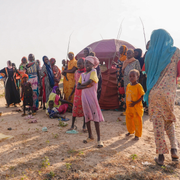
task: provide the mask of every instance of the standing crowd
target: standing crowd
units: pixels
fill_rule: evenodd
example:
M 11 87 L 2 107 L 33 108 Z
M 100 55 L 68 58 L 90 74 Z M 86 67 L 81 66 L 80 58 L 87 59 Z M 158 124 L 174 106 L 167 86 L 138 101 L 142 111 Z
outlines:
M 100 127 L 99 122 L 105 121 L 98 102 L 101 95 L 101 91 L 102 77 L 98 59 L 90 47 L 84 48 L 84 58 L 76 60 L 73 52 L 68 53 L 68 61 L 62 59 L 62 71 L 55 65 L 57 61 L 53 58 L 49 59 L 46 55 L 42 58 L 44 63 L 42 67 L 39 60 L 35 60 L 34 54 L 29 54 L 28 59 L 23 56 L 19 69 L 10 61 L 7 62 L 7 67 L 0 71 L 5 77 L 5 95 L 7 106 L 19 104 L 23 100 L 23 112 L 22 116 L 26 116 L 26 110 L 32 111 L 33 116 L 39 107 L 44 109 L 50 118 L 60 118 L 65 119 L 62 115 L 67 111 L 72 112 L 72 123 L 71 128 L 65 133 L 77 133 L 75 123 L 76 117 L 84 117 L 82 128 L 84 132 L 88 131 L 88 138 L 82 142 L 87 143 L 94 140 L 91 128 L 91 121 L 94 121 L 97 137 L 97 147 L 103 147 L 103 143 L 100 138 Z M 175 133 L 175 124 L 176 118 L 174 114 L 174 109 L 176 94 L 177 78 L 180 74 L 179 64 L 180 56 L 180 50 L 173 46 L 173 40 L 169 33 L 163 29 L 153 30 L 150 40 L 146 47 L 147 51 L 142 58 L 142 50 L 138 48 L 134 50 L 128 48 L 123 44 L 119 50 L 119 58 L 117 62 L 113 62 L 117 70 L 117 88 L 119 103 L 119 109 L 124 111 L 121 115 L 126 116 L 127 136 L 135 134 L 134 140 L 138 140 L 142 136 L 143 122 L 142 118 L 144 111 L 149 113 L 150 119 L 153 123 L 156 148 L 156 152 L 159 157 L 154 159 L 158 165 L 164 165 L 164 154 L 170 153 L 166 144 L 164 129 L 169 137 L 171 148 L 171 155 L 173 162 L 179 159 L 177 154 L 178 144 Z M 63 76 L 63 92 L 60 91 L 59 86 L 62 74 Z

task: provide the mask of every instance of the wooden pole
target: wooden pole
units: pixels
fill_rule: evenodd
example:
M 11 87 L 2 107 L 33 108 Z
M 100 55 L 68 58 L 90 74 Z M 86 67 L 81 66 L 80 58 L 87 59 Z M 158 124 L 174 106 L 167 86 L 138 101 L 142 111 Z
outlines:
M 143 22 L 140 16 L 139 18 L 142 24 L 144 37 L 145 45 L 145 49 L 146 47 L 146 38 L 144 26 Z
M 70 44 L 71 36 L 72 35 L 74 31 L 70 34 L 69 38 L 67 51 L 66 58 L 67 61 L 67 58 L 69 51 Z

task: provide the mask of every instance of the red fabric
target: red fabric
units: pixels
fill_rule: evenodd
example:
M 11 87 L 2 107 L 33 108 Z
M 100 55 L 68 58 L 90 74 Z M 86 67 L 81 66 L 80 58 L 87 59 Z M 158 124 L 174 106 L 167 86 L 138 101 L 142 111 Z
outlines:
M 178 77 L 180 77 L 180 61 L 179 59 L 177 66 L 177 76 L 176 83 L 177 85 Z
M 101 96 L 99 102 L 101 109 L 118 109 L 119 107 L 118 97 L 117 86 L 116 73 L 116 69 L 110 68 L 112 69 L 109 69 L 104 72 L 102 72 L 102 87 Z
M 145 62 L 142 68 L 142 71 L 145 71 Z
M 68 104 L 62 104 L 64 105 L 60 105 L 60 107 L 56 110 L 58 110 L 60 114 L 64 114 L 67 110 L 68 108 Z
M 117 61 L 119 57 L 119 49 L 122 45 L 126 45 L 127 49 L 136 49 L 131 44 L 125 41 L 114 39 L 106 39 L 108 40 L 103 40 L 95 42 L 87 46 L 87 47 L 91 47 L 92 51 L 95 52 L 97 58 L 99 59 L 100 63 L 105 62 L 106 65 L 108 69 L 111 68 L 112 64 L 112 61 L 118 62 Z M 84 57 L 84 49 L 82 49 L 76 56 L 76 57 L 74 58 L 79 59 L 83 57 Z
M 43 93 L 43 102 L 46 102 L 46 94 L 45 85 L 45 81 L 46 73 L 42 79 L 42 83 Z
M 119 87 L 118 92 L 119 90 L 119 94 L 125 94 L 125 92 L 124 87 Z

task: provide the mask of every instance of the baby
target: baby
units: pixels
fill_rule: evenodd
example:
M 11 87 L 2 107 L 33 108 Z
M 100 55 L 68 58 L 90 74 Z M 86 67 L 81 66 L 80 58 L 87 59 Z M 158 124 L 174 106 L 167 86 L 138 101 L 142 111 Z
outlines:
M 67 65 L 65 59 L 62 60 L 62 64 L 63 66 L 62 67 L 62 71 L 67 70 Z M 67 73 L 63 72 L 65 73 L 62 73 L 62 74 L 66 79 L 68 81 L 67 77 Z

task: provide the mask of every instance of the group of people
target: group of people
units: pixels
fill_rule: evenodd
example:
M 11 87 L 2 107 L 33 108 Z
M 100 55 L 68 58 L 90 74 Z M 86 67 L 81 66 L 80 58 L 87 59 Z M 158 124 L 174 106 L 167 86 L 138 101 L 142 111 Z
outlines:
M 176 95 L 176 91 L 177 83 L 176 78 L 180 75 L 180 71 L 178 63 L 180 59 L 180 50 L 173 46 L 173 40 L 169 33 L 163 29 L 153 30 L 150 40 L 147 44 L 147 50 L 143 58 L 142 55 L 142 49 L 137 49 L 133 50 L 128 48 L 124 45 L 120 47 L 119 52 L 120 56 L 118 62 L 114 62 L 117 69 L 117 87 L 119 102 L 119 109 L 126 110 L 122 115 L 126 115 L 126 124 L 128 132 L 125 136 L 129 136 L 135 133 L 135 140 L 139 140 L 142 134 L 142 118 L 144 110 L 143 106 L 148 108 L 150 119 L 153 123 L 156 148 L 158 156 L 155 160 L 158 165 L 164 165 L 164 155 L 169 152 L 166 144 L 164 130 L 165 130 L 169 138 L 171 145 L 171 155 L 173 162 L 179 159 L 177 154 L 178 144 L 175 133 L 175 124 L 176 118 L 174 114 L 174 107 Z M 22 99 L 24 106 L 29 105 L 32 109 L 33 113 L 38 109 L 39 105 L 40 96 L 42 96 L 43 107 L 50 118 L 54 118 L 59 117 L 68 110 L 72 112 L 72 124 L 70 129 L 66 133 L 77 133 L 75 123 L 76 117 L 84 117 L 83 128 L 85 132 L 87 126 L 88 137 L 83 143 L 87 143 L 94 140 L 91 129 L 90 121 L 94 121 L 97 135 L 98 147 L 103 147 L 103 143 L 100 139 L 100 129 L 99 122 L 105 121 L 98 102 L 101 95 L 101 85 L 102 81 L 101 72 L 99 65 L 99 61 L 92 49 L 88 47 L 84 49 L 84 58 L 76 60 L 73 52 L 68 53 L 69 60 L 68 63 L 63 59 L 62 75 L 64 76 L 63 83 L 63 96 L 58 85 L 61 78 L 61 72 L 55 64 L 56 60 L 52 58 L 49 60 L 47 56 L 43 57 L 44 66 L 41 68 L 39 60 L 35 60 L 33 53 L 28 56 L 29 63 L 24 56 L 18 71 L 9 60 L 6 68 L 0 70 L 0 73 L 4 73 L 6 78 L 5 84 L 7 107 L 11 104 L 16 104 L 20 102 L 20 95 Z M 20 85 L 22 90 L 20 91 Z

